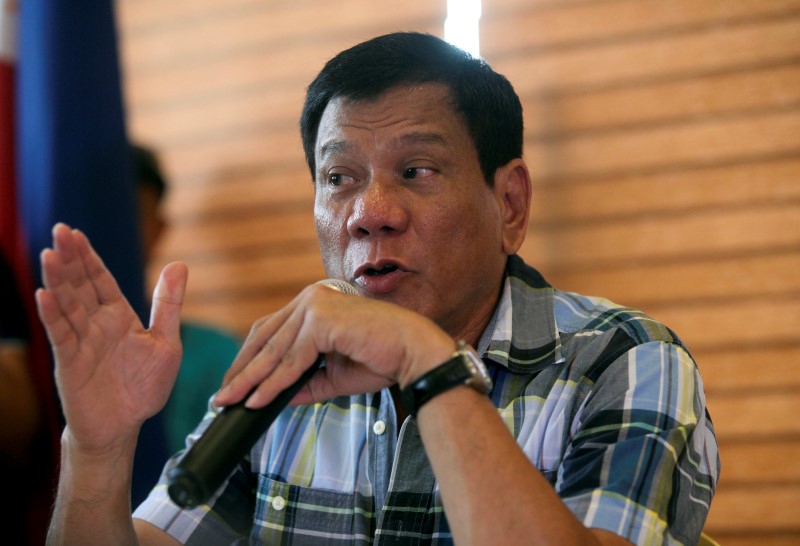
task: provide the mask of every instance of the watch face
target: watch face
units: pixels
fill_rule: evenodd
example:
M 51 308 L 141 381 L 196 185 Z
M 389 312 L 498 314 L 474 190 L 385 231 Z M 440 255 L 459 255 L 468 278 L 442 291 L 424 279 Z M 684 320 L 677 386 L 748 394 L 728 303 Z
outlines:
M 464 358 L 465 363 L 469 366 L 471 373 L 471 378 L 466 382 L 483 393 L 488 393 L 492 387 L 492 382 L 485 364 L 475 350 L 471 346 L 464 345 L 458 348 Z

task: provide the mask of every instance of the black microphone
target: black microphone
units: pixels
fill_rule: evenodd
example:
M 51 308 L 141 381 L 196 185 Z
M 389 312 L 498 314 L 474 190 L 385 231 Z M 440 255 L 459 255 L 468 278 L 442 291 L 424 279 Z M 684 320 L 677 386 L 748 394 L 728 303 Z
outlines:
M 168 471 L 168 493 L 173 502 L 184 509 L 204 504 L 229 476 L 255 443 L 267 430 L 290 401 L 321 365 L 323 358 L 321 354 L 309 369 L 297 380 L 263 408 L 253 409 L 245 407 L 245 399 L 222 410 L 174 468 Z M 356 289 L 348 283 L 334 278 L 318 282 L 344 293 L 358 295 Z

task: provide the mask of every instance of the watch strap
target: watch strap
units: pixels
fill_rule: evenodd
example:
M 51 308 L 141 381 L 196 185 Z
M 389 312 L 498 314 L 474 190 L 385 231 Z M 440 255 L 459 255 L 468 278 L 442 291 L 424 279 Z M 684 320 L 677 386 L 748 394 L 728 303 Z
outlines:
M 406 388 L 401 391 L 401 400 L 406 409 L 411 415 L 415 415 L 419 408 L 433 397 L 456 386 L 464 384 L 470 377 L 469 371 L 462 363 L 463 358 L 462 354 L 457 354 L 450 359 L 423 375 Z
M 471 386 L 477 390 L 482 390 L 478 386 L 473 384 L 475 377 L 470 365 L 466 360 L 470 358 L 466 353 L 466 345 L 460 341 L 458 350 L 448 360 L 424 374 L 401 391 L 401 402 L 410 415 L 415 415 L 420 407 L 434 397 L 456 386 L 465 385 Z

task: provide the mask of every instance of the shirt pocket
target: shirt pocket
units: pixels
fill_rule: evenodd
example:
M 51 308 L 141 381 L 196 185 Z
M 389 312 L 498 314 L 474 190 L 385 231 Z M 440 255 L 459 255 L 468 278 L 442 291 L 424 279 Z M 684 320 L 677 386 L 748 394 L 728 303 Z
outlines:
M 374 503 L 372 498 L 353 492 L 345 492 L 311 488 L 293 485 L 260 475 L 259 480 L 251 542 L 258 544 L 284 544 L 317 546 L 329 538 L 343 544 L 371 544 L 374 533 Z

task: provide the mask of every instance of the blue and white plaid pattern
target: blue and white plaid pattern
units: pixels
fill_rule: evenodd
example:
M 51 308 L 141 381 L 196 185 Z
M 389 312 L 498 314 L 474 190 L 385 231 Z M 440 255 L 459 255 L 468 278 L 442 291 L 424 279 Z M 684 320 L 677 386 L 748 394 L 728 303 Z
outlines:
M 492 400 L 519 445 L 576 516 L 588 526 L 616 532 L 636 544 L 696 544 L 720 473 L 717 443 L 706 411 L 702 383 L 693 359 L 673 332 L 640 312 L 615 305 L 605 300 L 557 291 L 516 256 L 510 259 L 502 299 L 478 347 L 494 378 Z M 399 432 L 391 396 L 387 390 L 286 410 L 224 487 L 205 507 L 182 511 L 169 501 L 163 480 L 133 515 L 157 525 L 185 544 L 389 544 L 450 544 L 452 539 L 433 474 L 426 457 L 415 421 L 408 418 Z M 196 433 L 200 434 L 213 416 L 207 416 Z

